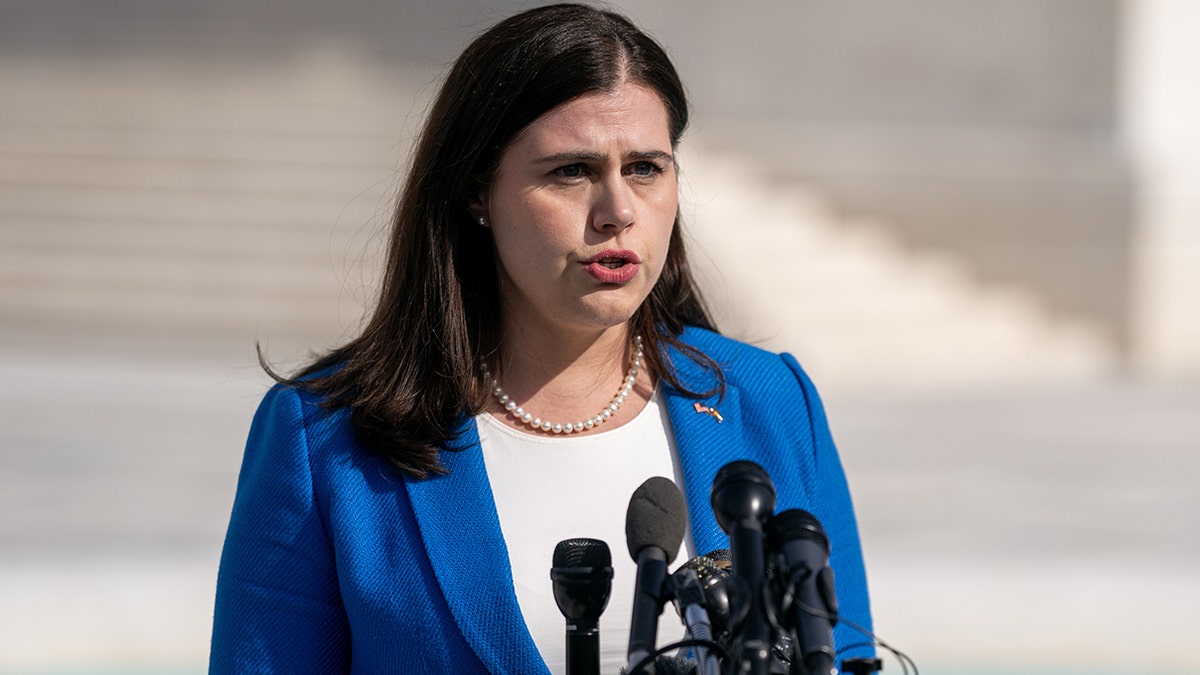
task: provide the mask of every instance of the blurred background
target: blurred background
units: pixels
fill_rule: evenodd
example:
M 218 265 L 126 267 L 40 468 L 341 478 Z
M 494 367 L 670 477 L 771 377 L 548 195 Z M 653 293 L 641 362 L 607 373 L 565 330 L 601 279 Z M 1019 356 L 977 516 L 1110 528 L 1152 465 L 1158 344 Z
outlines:
M 694 100 L 693 125 L 681 152 L 683 207 L 696 263 L 725 333 L 799 356 L 821 388 L 857 503 L 880 635 L 910 654 L 926 673 L 1200 673 L 1193 609 L 1200 604 L 1200 186 L 1200 4 L 1184 0 L 910 0 L 906 2 L 664 0 L 656 3 L 612 2 L 665 43 Z M 250 417 L 269 380 L 255 364 L 254 343 L 285 370 L 352 334 L 372 296 L 384 233 L 409 146 L 440 76 L 470 37 L 530 2 L 440 1 L 0 0 L 0 673 L 205 673 L 217 562 Z

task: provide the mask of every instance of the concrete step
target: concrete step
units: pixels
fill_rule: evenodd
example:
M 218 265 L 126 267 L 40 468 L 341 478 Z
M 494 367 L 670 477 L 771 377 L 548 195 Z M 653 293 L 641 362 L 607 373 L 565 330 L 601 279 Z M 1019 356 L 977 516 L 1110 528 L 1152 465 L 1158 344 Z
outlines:
M 203 145 L 208 156 L 200 156 L 198 150 L 191 153 L 141 155 L 77 148 L 55 154 L 44 147 L 37 152 L 10 152 L 0 146 L 0 184 L 26 188 L 57 187 L 66 190 L 89 189 L 141 189 L 170 192 L 195 191 L 199 193 L 252 190 L 258 193 L 285 196 L 301 194 L 320 195 L 342 198 L 380 183 L 390 184 L 390 180 L 398 171 L 393 164 L 373 160 L 366 152 L 352 148 L 341 148 L 341 152 L 359 161 L 338 163 L 329 155 L 322 155 L 306 147 L 306 156 L 283 158 L 239 145 L 238 152 L 214 153 L 206 139 L 192 139 L 198 145 Z M 294 144 L 280 143 L 293 149 Z
M 244 171 L 265 165 L 270 168 L 276 165 L 307 167 L 317 166 L 362 167 L 385 171 L 396 165 L 407 146 L 400 145 L 395 129 L 365 127 L 342 133 L 334 131 L 289 131 L 270 128 L 217 126 L 200 128 L 140 126 L 136 119 L 119 126 L 108 126 L 91 121 L 57 124 L 41 122 L 23 123 L 11 120 L 0 120 L 0 155 L 32 162 L 39 158 L 77 162 L 92 161 L 191 162 L 201 167 L 214 163 L 235 163 Z M 31 164 L 30 171 L 38 170 Z
M 4 225 L 0 232 L 0 248 L 10 252 L 19 250 L 32 255 L 89 254 L 97 256 L 120 255 L 168 255 L 182 250 L 192 257 L 234 260 L 245 259 L 330 261 L 343 252 L 332 250 L 331 245 L 340 243 L 335 236 L 348 228 L 316 218 L 272 221 L 264 218 L 191 217 L 172 220 L 124 217 L 119 214 L 97 215 L 40 213 L 27 215 L 7 216 L 0 210 Z M 365 233 L 374 231 L 368 224 L 360 228 Z
M 398 169 L 422 105 L 422 91 L 430 76 L 396 71 L 383 76 L 362 64 L 319 60 L 240 72 L 183 63 L 8 63 L 0 65 L 0 82 L 10 95 L 0 113 L 0 319 L 7 324 L 53 331 L 120 327 L 216 336 L 279 335 L 336 336 L 356 321 L 372 295 L 370 277 L 381 255 L 380 233 L 390 218 Z
M 888 236 L 883 224 L 850 220 L 832 211 L 800 186 L 773 184 L 767 175 L 752 166 L 696 149 L 687 172 L 697 207 L 689 221 L 700 252 L 695 257 L 723 325 L 731 333 L 775 349 L 797 352 L 812 372 L 826 374 L 832 386 L 925 386 L 1034 377 L 1057 378 L 1094 375 L 1114 367 L 1116 355 L 1097 329 L 1053 318 L 1032 296 L 1012 288 L 981 287 L 954 259 L 908 251 Z
M 317 55 L 313 60 L 254 64 L 235 71 L 228 63 L 206 63 L 166 60 L 156 64 L 144 60 L 98 59 L 91 61 L 11 60 L 0 64 L 0 81 L 19 96 L 6 97 L 6 105 L 0 111 L 0 124 L 69 125 L 130 127 L 138 129 L 200 129 L 329 132 L 359 131 L 363 129 L 401 131 L 417 122 L 433 90 L 430 85 L 438 73 L 424 68 L 380 68 L 370 63 Z

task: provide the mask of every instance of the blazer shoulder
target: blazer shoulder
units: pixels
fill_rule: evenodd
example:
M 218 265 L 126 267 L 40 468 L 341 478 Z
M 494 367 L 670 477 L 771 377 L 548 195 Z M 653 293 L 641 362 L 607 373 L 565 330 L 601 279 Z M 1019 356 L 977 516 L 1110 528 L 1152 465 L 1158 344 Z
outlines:
M 680 338 L 684 343 L 696 348 L 714 358 L 721 356 L 733 356 L 741 358 L 751 358 L 778 359 L 779 354 L 763 348 L 704 328 L 687 327 Z
M 276 383 L 264 395 L 256 411 L 250 434 L 250 446 L 257 440 L 271 440 L 277 442 L 287 437 L 298 440 L 311 461 L 315 460 L 332 451 L 335 455 L 347 445 L 353 445 L 349 410 L 344 408 L 331 408 L 325 405 L 323 396 L 300 383 L 294 384 Z
M 690 327 L 683 334 L 683 341 L 713 359 L 722 370 L 727 382 L 735 386 L 752 383 L 756 384 L 773 383 L 782 385 L 790 383 L 793 387 L 797 381 L 802 383 L 808 379 L 795 357 L 788 353 L 778 353 L 705 329 Z

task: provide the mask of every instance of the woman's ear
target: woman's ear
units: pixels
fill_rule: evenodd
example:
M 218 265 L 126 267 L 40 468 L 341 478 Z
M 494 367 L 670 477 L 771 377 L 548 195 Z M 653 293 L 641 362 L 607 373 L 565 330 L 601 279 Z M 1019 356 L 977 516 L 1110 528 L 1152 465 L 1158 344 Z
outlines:
M 468 207 L 468 211 L 473 219 L 481 226 L 486 227 L 491 227 L 487 215 L 488 210 L 486 204 L 486 200 L 484 195 L 480 195 L 470 200 Z

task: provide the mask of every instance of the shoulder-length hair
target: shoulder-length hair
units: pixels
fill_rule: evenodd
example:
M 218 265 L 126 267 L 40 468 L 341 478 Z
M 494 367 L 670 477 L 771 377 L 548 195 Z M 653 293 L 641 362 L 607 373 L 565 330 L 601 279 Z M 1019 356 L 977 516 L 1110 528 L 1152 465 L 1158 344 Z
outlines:
M 564 4 L 536 8 L 506 19 L 475 39 L 455 62 L 434 103 L 413 154 L 410 171 L 396 209 L 379 296 L 371 316 L 358 337 L 320 358 L 292 378 L 278 377 L 264 361 L 264 369 L 279 381 L 321 393 L 326 407 L 350 407 L 352 424 L 361 439 L 405 474 L 418 478 L 445 471 L 438 460 L 439 445 L 454 438 L 464 416 L 477 414 L 485 408 L 491 387 L 480 375 L 483 363 L 497 373 L 501 330 L 499 286 L 491 231 L 474 221 L 468 208 L 489 185 L 504 150 L 525 127 L 549 110 L 587 93 L 615 90 L 625 78 L 655 90 L 667 110 L 671 145 L 675 148 L 688 122 L 688 103 L 676 71 L 662 48 L 623 16 L 581 5 Z M 661 278 L 631 320 L 632 331 L 643 336 L 647 362 L 652 371 L 680 390 L 697 396 L 677 379 L 668 347 L 715 373 L 718 391 L 724 385 L 718 364 L 678 339 L 686 325 L 715 329 L 689 270 L 677 213 Z

